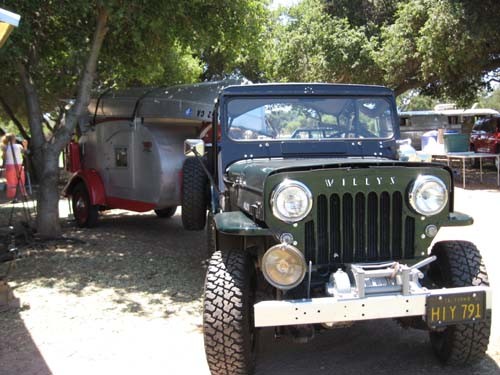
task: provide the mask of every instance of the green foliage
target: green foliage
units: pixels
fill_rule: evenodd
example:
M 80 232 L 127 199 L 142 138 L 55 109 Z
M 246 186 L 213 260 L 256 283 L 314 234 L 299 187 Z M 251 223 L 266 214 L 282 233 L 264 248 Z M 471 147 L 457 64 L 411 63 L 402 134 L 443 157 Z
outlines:
M 304 0 L 284 14 L 282 9 L 275 14 L 275 20 L 267 48 L 269 52 L 267 56 L 268 78 L 279 81 L 308 81 L 366 83 L 375 83 L 379 81 L 380 72 L 373 63 L 370 54 L 370 45 L 364 26 L 358 27 L 353 27 L 346 18 L 331 17 L 326 13 L 323 1 L 319 0 Z
M 24 98 L 16 65 L 21 62 L 26 65 L 36 86 L 42 112 L 47 112 L 61 104 L 61 99 L 74 98 L 77 84 L 82 74 L 95 27 L 98 5 L 104 5 L 109 11 L 109 27 L 99 59 L 94 85 L 98 90 L 114 85 L 118 87 L 145 85 L 168 85 L 198 81 L 203 77 L 208 78 L 219 77 L 232 73 L 238 66 L 242 72 L 245 68 L 256 77 L 259 57 L 258 47 L 265 23 L 261 21 L 266 17 L 266 0 L 243 1 L 189 0 L 180 1 L 164 0 L 153 1 L 97 0 L 22 0 L 5 0 L 1 6 L 22 15 L 20 26 L 11 34 L 10 39 L 0 52 L 0 77 L 2 84 L 0 95 L 5 98 L 21 120 L 27 121 Z M 1 110 L 0 116 L 6 117 Z
M 484 93 L 483 94 L 479 99 L 479 107 L 484 108 L 488 108 L 495 109 L 499 111 L 500 111 L 500 89 L 497 88 L 497 89 L 492 92 Z
M 500 14 L 500 3 L 496 0 L 477 1 L 469 0 L 305 0 L 289 10 L 281 10 L 274 16 L 276 20 L 281 19 L 270 31 L 266 71 L 268 78 L 281 81 L 308 81 L 380 83 L 393 88 L 397 96 L 414 88 L 426 96 L 447 98 L 462 106 L 468 106 L 473 102 L 479 89 L 489 84 L 485 79 L 486 74 L 493 71 L 495 76 L 500 76 L 500 29 L 497 25 Z
M 424 95 L 418 93 L 413 90 L 408 92 L 401 95 L 397 97 L 397 103 L 399 110 L 404 111 L 432 110 L 438 102 L 437 100 L 428 96 Z

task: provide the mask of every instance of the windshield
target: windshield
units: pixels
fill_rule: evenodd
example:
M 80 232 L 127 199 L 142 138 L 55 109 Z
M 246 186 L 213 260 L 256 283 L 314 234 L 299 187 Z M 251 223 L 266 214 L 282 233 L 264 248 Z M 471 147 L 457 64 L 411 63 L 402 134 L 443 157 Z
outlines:
M 235 98 L 230 100 L 227 105 L 228 123 L 228 134 L 231 139 L 241 141 L 264 140 L 292 140 L 345 139 L 374 138 L 378 139 L 389 138 L 393 135 L 393 114 L 390 102 L 382 98 L 324 97 L 310 97 L 294 98 Z

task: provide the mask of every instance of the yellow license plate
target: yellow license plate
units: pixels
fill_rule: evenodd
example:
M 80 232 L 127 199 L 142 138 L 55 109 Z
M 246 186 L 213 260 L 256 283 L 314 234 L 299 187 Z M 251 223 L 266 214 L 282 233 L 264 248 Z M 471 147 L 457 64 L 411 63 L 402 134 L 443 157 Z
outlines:
M 452 294 L 434 295 L 427 297 L 426 309 L 427 323 L 430 327 L 438 327 L 455 324 L 473 322 L 479 321 L 485 319 L 486 299 L 486 294 L 483 290 L 482 292 Z

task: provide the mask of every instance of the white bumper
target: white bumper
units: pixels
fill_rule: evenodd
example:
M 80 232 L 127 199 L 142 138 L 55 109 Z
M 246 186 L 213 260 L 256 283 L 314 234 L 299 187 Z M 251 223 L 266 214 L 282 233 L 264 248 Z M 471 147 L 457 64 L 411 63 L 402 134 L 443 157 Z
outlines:
M 426 300 L 429 295 L 444 295 L 486 291 L 486 308 L 491 309 L 492 300 L 491 295 L 491 288 L 479 286 L 448 289 L 439 289 L 427 290 L 422 293 L 405 296 L 401 294 L 370 295 L 364 298 L 347 298 L 327 297 L 297 300 L 269 301 L 258 302 L 254 306 L 255 327 L 261 327 L 335 322 L 345 322 L 363 320 L 417 316 L 426 316 Z

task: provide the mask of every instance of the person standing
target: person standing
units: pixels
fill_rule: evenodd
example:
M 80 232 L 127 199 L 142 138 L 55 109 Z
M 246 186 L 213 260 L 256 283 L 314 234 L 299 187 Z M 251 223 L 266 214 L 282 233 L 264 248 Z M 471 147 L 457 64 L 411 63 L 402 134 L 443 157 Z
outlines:
M 6 192 L 7 199 L 12 199 L 14 204 L 17 200 L 17 194 L 20 193 L 24 196 L 26 196 L 25 183 L 25 174 L 23 166 L 23 155 L 27 150 L 27 141 L 23 140 L 21 145 L 16 143 L 16 136 L 12 133 L 8 133 L 3 137 L 1 146 L 2 156 L 5 171 L 5 175 L 7 187 Z

